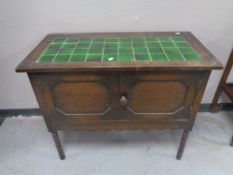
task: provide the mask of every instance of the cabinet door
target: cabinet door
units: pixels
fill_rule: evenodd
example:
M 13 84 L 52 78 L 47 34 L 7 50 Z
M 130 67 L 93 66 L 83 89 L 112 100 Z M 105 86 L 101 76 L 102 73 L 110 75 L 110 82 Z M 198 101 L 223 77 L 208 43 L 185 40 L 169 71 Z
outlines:
M 136 74 L 122 73 L 120 75 L 120 104 L 125 107 L 125 114 L 128 118 L 145 119 L 158 119 L 166 121 L 173 120 L 179 120 L 188 121 L 190 116 L 189 114 L 195 95 L 197 91 L 197 86 L 200 76 L 199 72 L 157 72 L 153 73 L 140 73 Z
M 116 117 L 118 111 L 119 92 L 117 74 L 110 74 L 106 75 L 102 74 L 81 74 L 61 73 L 57 74 L 53 73 L 41 74 L 29 75 L 34 88 L 36 94 L 42 92 L 43 98 L 37 98 L 40 105 L 42 111 L 49 111 L 44 115 L 49 115 L 50 120 L 55 128 L 63 128 L 70 125 L 75 125 L 75 121 L 83 121 L 105 119 L 111 119 Z

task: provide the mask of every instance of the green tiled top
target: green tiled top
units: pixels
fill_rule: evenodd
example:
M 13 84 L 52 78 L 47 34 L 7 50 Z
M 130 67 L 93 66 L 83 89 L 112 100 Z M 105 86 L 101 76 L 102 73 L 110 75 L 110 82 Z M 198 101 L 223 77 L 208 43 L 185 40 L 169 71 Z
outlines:
M 77 39 L 67 38 L 54 39 L 37 59 L 37 63 L 55 63 L 86 62 L 97 61 L 106 62 L 110 62 L 114 61 L 119 62 L 144 61 L 200 61 L 201 57 L 191 46 L 185 38 L 180 36 L 175 36 L 171 37 L 161 37 L 139 38 L 81 38 Z

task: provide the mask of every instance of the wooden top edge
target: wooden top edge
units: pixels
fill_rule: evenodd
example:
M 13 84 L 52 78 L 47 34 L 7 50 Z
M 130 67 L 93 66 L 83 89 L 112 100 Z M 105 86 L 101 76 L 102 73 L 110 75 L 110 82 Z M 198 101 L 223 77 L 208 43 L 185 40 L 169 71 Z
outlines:
M 151 36 L 155 35 L 162 36 L 170 35 L 171 36 L 182 36 L 182 34 L 191 35 L 191 32 L 189 31 L 182 31 L 176 32 L 172 31 L 160 32 L 161 31 L 156 32 L 150 31 L 146 31 L 148 32 L 105 32 L 87 33 L 51 33 L 45 36 L 47 37 L 44 38 L 52 38 L 52 39 L 60 37 L 78 37 L 76 38 L 85 37 L 102 37 L 106 36 L 111 37 L 109 36 L 122 37 L 127 37 L 131 36 L 132 37 Z
M 147 70 L 162 70 L 168 68 L 171 70 L 203 70 L 222 69 L 223 65 L 211 54 L 191 32 L 187 31 L 182 31 L 179 35 L 175 34 L 178 32 L 127 32 L 105 33 L 56 33 L 48 34 L 33 50 L 16 68 L 16 72 L 74 72 L 99 71 L 101 70 L 108 71 Z M 178 62 L 172 61 L 164 62 L 160 61 L 152 62 L 112 62 L 104 63 L 100 62 L 72 63 L 66 64 L 61 63 L 49 64 L 37 64 L 36 61 L 38 57 L 41 53 L 53 39 L 57 38 L 66 37 L 78 38 L 83 37 L 98 37 L 111 36 L 126 37 L 133 36 L 137 37 L 144 36 L 154 36 L 152 35 L 159 36 L 182 36 L 190 42 L 192 46 L 204 59 L 200 61 L 190 61 Z
M 139 70 L 152 71 L 167 70 L 169 67 L 169 70 L 208 70 L 217 69 L 221 69 L 224 67 L 220 64 L 215 64 L 213 63 L 210 67 L 209 63 L 208 65 L 192 62 L 189 61 L 189 64 L 185 63 L 174 62 L 172 65 L 166 62 L 159 62 L 159 61 L 153 64 L 150 62 L 132 62 L 129 64 L 123 62 L 121 63 L 114 63 L 112 62 L 99 65 L 95 64 L 95 62 L 85 63 L 86 64 L 80 63 L 75 63 L 68 67 L 67 68 L 67 64 L 56 64 L 56 67 L 52 66 L 51 65 L 51 64 L 37 65 L 32 66 L 18 67 L 15 72 L 93 72 L 102 70 L 105 71 L 127 71 L 134 70 L 141 71 Z M 46 65 L 46 69 L 43 68 Z

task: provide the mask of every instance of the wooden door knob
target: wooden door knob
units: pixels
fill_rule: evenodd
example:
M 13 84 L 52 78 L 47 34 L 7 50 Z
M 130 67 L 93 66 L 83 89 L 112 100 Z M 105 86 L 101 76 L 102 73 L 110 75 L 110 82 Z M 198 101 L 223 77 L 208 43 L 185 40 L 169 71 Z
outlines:
M 122 96 L 120 99 L 120 105 L 125 106 L 126 105 L 128 101 L 126 97 L 127 96 Z

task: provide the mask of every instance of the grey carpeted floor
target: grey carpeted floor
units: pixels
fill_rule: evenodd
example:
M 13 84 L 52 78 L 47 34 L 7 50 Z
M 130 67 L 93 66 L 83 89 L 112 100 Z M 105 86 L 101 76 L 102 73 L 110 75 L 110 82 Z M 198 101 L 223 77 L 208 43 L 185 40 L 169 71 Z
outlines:
M 0 175 L 58 175 L 62 174 L 77 175 L 143 175 L 211 175 L 231 175 L 233 172 L 233 147 L 229 147 L 230 139 L 233 133 L 233 120 L 229 118 L 233 116 L 233 112 L 223 112 L 218 114 L 204 113 L 199 113 L 193 130 L 190 134 L 183 157 L 182 161 L 177 161 L 175 157 L 182 132 L 180 130 L 174 131 L 134 131 L 86 132 L 59 132 L 66 155 L 66 160 L 62 161 L 59 159 L 51 136 L 47 130 L 41 116 L 7 118 L 0 128 Z

